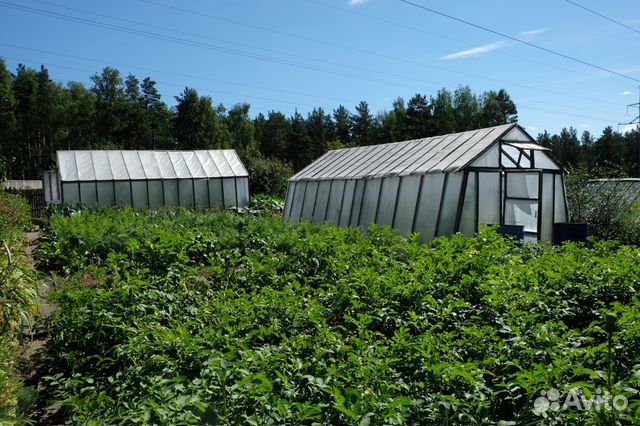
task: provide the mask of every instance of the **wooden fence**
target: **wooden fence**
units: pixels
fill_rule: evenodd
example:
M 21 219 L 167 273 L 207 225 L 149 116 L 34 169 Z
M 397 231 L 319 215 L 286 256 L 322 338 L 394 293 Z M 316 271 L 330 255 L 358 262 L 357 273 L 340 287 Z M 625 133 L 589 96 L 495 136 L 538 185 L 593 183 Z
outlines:
M 29 204 L 31 208 L 31 214 L 33 218 L 39 218 L 43 217 L 46 206 L 43 189 L 6 189 L 6 191 L 17 195 L 21 196 L 26 199 Z

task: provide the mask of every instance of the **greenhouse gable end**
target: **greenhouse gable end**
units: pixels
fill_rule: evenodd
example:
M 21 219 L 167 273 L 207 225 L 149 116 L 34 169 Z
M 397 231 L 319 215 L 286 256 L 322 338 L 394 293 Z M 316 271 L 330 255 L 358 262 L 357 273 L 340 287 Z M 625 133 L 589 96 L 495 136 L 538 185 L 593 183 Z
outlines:
M 365 226 L 371 223 L 393 226 L 401 233 L 418 232 L 423 241 L 457 232 L 472 235 L 480 225 L 523 225 L 526 240 L 551 240 L 554 224 L 568 220 L 562 168 L 550 157 L 548 149 L 541 146 L 518 124 L 513 123 L 494 127 L 401 142 L 329 151 L 290 179 L 283 218 L 295 223 L 300 220 L 325 221 L 341 226 Z

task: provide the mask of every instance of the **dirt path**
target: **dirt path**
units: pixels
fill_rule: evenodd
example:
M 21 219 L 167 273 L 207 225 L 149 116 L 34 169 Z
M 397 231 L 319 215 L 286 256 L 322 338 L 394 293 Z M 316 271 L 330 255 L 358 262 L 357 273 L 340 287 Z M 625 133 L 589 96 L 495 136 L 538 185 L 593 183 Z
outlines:
M 31 390 L 36 398 L 36 402 L 30 417 L 36 425 L 47 425 L 62 424 L 62 420 L 57 417 L 58 407 L 49 404 L 50 394 L 43 377 L 47 375 L 47 358 L 45 348 L 48 338 L 44 320 L 54 311 L 56 307 L 48 303 L 47 297 L 49 292 L 54 286 L 54 282 L 48 277 L 41 277 L 38 281 L 38 291 L 37 302 L 40 312 L 40 316 L 29 330 L 28 326 L 24 330 L 24 339 L 21 356 L 21 375 L 25 387 Z M 35 262 L 33 253 L 42 234 L 42 230 L 27 233 L 28 246 L 25 251 L 30 260 L 31 267 L 35 269 Z

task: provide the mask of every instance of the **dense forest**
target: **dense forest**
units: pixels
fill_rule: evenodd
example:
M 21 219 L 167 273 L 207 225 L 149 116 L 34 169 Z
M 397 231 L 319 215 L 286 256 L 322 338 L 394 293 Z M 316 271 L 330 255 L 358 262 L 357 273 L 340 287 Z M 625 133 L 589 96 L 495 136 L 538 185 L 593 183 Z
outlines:
M 477 95 L 466 85 L 453 92 L 443 89 L 432 95 L 416 94 L 407 101 L 397 97 L 389 110 L 374 113 L 364 100 L 351 109 L 339 104 L 332 112 L 317 107 L 305 116 L 297 112 L 290 116 L 274 110 L 266 114 L 251 115 L 249 104 L 241 103 L 228 108 L 206 96 L 200 96 L 194 88 L 185 88 L 175 99 L 175 106 L 170 107 L 161 98 L 154 81 L 148 77 L 141 80 L 133 75 L 122 76 L 117 69 L 107 67 L 91 77 L 91 88 L 75 81 L 62 85 L 53 81 L 45 67 L 36 70 L 20 64 L 12 74 L 0 58 L 0 175 L 16 179 L 38 179 L 42 170 L 52 167 L 55 151 L 61 149 L 183 149 L 234 148 L 238 151 L 252 173 L 254 190 L 281 192 L 279 177 L 300 169 L 331 148 L 378 144 L 497 125 L 517 121 L 517 107 L 505 90 L 490 91 Z M 538 136 L 539 142 L 553 150 L 558 160 L 567 167 L 584 166 L 603 174 L 638 176 L 638 146 L 634 133 L 623 135 L 608 128 L 597 138 L 587 132 L 580 135 L 571 127 L 554 136 L 546 132 Z

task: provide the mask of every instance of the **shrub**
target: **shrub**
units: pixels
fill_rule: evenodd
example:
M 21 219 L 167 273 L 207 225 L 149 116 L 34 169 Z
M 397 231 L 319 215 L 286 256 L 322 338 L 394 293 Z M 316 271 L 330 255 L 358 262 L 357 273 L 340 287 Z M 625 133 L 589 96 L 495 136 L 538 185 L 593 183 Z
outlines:
M 247 148 L 239 153 L 250 175 L 250 188 L 252 195 L 263 194 L 284 197 L 287 189 L 287 181 L 294 173 L 292 166 L 288 163 L 278 159 L 264 156 L 256 149 Z

